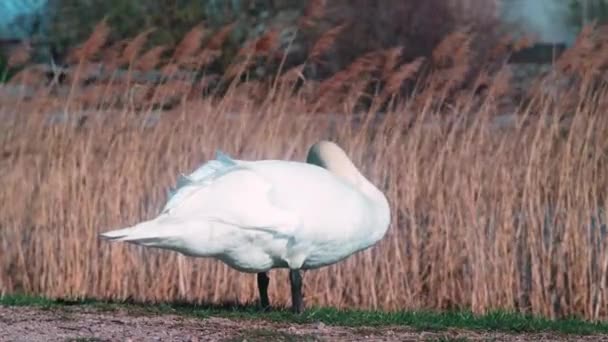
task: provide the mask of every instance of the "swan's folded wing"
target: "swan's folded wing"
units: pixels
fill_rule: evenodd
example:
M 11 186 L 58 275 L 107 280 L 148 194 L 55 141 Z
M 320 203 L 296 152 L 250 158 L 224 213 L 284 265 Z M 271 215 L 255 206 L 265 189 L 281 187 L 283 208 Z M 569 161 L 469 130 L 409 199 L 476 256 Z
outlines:
M 185 175 L 183 174 L 178 177 L 176 186 L 169 191 L 167 203 L 166 203 L 161 212 L 166 213 L 172 209 L 185 198 L 190 195 L 203 184 L 209 184 L 217 178 L 228 172 L 232 171 L 238 167 L 237 162 L 221 151 L 216 151 L 216 159 L 208 161 L 199 167 L 189 175 Z
M 218 158 L 204 165 L 197 170 L 198 174 L 184 177 L 165 206 L 161 215 L 166 215 L 174 217 L 180 220 L 212 220 L 236 226 L 243 229 L 253 229 L 281 235 L 291 236 L 300 222 L 299 217 L 291 211 L 281 208 L 280 203 L 275 203 L 270 195 L 272 190 L 272 183 L 262 177 L 254 171 L 231 159 L 227 156 L 218 154 Z

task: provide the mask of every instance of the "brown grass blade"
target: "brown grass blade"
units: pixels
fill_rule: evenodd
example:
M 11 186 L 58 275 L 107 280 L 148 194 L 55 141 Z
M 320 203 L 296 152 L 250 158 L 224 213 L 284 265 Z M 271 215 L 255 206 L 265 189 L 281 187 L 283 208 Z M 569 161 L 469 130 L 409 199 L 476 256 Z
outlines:
M 216 60 L 222 55 L 222 51 L 220 50 L 216 50 L 204 49 L 200 55 L 196 58 L 197 63 L 198 63 L 200 68 L 204 67 L 211 64 Z
M 326 5 L 326 0 L 310 0 L 305 8 L 304 13 L 299 22 L 300 26 L 304 28 L 314 26 L 315 21 L 323 17 L 325 13 Z
M 253 45 L 254 53 L 260 56 L 269 56 L 271 52 L 272 52 L 277 48 L 279 41 L 278 42 L 279 36 L 279 32 L 276 30 L 271 30 L 263 35 L 258 39 L 257 39 Z
M 164 52 L 168 50 L 168 47 L 162 45 L 160 46 L 156 46 L 145 52 L 142 56 L 138 58 L 135 64 L 135 69 L 142 71 L 149 71 L 157 67 L 161 61 L 161 57 Z
M 359 57 L 348 66 L 348 67 L 322 82 L 319 87 L 318 92 L 321 98 L 327 98 L 333 96 L 338 90 L 347 88 L 347 87 L 350 82 L 378 68 L 382 59 L 381 53 L 373 51 L 365 54 Z
M 29 41 L 24 41 L 11 51 L 8 58 L 7 63 L 8 68 L 12 68 L 25 65 L 30 60 L 32 49 L 32 47 Z
M 344 23 L 330 29 L 321 35 L 319 39 L 315 43 L 312 48 L 308 57 L 311 60 L 316 60 L 324 53 L 333 46 L 338 37 L 347 26 L 348 24 Z
M 122 51 L 127 44 L 127 40 L 122 40 L 116 42 L 107 48 L 105 48 L 101 54 L 101 59 L 103 64 L 110 69 L 115 69 L 119 67 L 123 64 L 121 57 Z
M 403 52 L 403 47 L 397 47 L 389 49 L 385 52 L 385 58 L 382 73 L 382 79 L 387 80 L 390 76 L 395 68 L 399 64 L 399 60 Z
M 446 36 L 436 47 L 433 51 L 432 56 L 433 62 L 440 65 L 445 64 L 448 60 L 452 60 L 454 56 L 454 52 L 460 49 L 462 45 L 470 38 L 467 33 L 463 31 L 456 31 Z
M 211 37 L 205 47 L 206 49 L 215 50 L 221 50 L 222 46 L 226 40 L 232 32 L 236 25 L 236 23 L 231 23 L 224 26 L 216 33 Z
M 171 77 L 175 75 L 180 69 L 178 64 L 176 63 L 168 63 L 168 64 L 162 67 L 161 70 L 161 74 L 165 77 Z
M 304 77 L 303 73 L 305 66 L 305 64 L 301 64 L 296 66 L 295 66 L 285 71 L 279 78 L 279 83 L 283 83 L 285 82 L 290 83 L 294 82 L 299 79 L 301 80 L 305 80 L 305 75 Z
M 72 62 L 76 62 L 87 61 L 98 53 L 104 44 L 105 46 L 107 40 L 110 33 L 110 28 L 107 23 L 107 18 L 104 18 L 94 27 L 93 31 L 87 40 L 79 47 L 73 50 L 69 54 L 68 61 Z
M 205 34 L 205 30 L 203 24 L 199 24 L 191 29 L 183 38 L 177 46 L 174 51 L 173 58 L 178 64 L 187 63 L 191 60 L 189 59 L 198 52 L 202 45 L 202 40 Z
M 420 57 L 409 63 L 401 65 L 396 71 L 389 76 L 386 82 L 384 93 L 389 96 L 397 93 L 404 81 L 412 79 L 422 66 L 425 60 L 425 57 Z
M 154 28 L 150 28 L 140 33 L 127 43 L 124 49 L 120 58 L 121 62 L 128 65 L 132 65 L 138 56 L 148 39 L 149 35 L 153 33 L 155 30 Z

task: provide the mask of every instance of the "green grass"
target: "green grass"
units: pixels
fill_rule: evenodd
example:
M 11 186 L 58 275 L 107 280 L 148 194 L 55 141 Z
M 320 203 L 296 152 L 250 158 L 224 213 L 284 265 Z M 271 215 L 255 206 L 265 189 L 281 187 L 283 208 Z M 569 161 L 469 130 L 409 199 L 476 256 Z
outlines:
M 555 320 L 515 313 L 497 311 L 483 315 L 478 315 L 465 311 L 456 311 L 434 312 L 430 311 L 406 312 L 393 312 L 350 310 L 341 310 L 330 308 L 310 308 L 300 315 L 294 315 L 287 309 L 281 308 L 262 313 L 256 305 L 197 305 L 178 303 L 152 304 L 128 302 L 116 302 L 87 299 L 75 300 L 50 299 L 40 297 L 20 295 L 5 295 L 0 298 L 0 306 L 35 306 L 45 309 L 58 309 L 68 306 L 83 306 L 105 311 L 125 309 L 135 314 L 174 314 L 204 318 L 215 316 L 242 319 L 261 319 L 276 322 L 299 323 L 313 323 L 322 322 L 327 325 L 359 327 L 406 326 L 417 330 L 440 331 L 452 328 L 482 331 L 523 332 L 531 333 L 548 332 L 583 335 L 596 334 L 608 334 L 608 322 L 590 322 L 574 318 Z
M 263 342 L 267 341 L 286 342 L 308 342 L 321 341 L 314 336 L 308 335 L 301 335 L 291 334 L 284 332 L 276 331 L 265 329 L 255 329 L 247 332 L 238 337 L 227 340 L 224 342 L 240 342 L 244 341 L 253 342 Z
M 465 342 L 469 341 L 469 339 L 462 337 L 457 338 L 445 337 L 440 337 L 438 338 L 428 339 L 425 341 L 430 342 Z

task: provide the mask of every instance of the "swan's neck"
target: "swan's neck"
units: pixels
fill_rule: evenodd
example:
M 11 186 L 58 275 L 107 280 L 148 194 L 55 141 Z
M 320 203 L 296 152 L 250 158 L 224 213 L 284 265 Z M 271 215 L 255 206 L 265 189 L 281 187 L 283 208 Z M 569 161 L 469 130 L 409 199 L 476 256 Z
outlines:
M 368 180 L 361 175 L 359 180 L 358 187 L 373 203 L 382 207 L 388 206 L 388 201 L 384 193 L 380 190 Z
M 307 157 L 307 163 L 316 165 L 326 169 L 335 175 L 343 179 L 358 188 L 367 180 L 365 178 L 354 165 L 351 160 L 342 153 L 337 153 L 331 158 L 322 158 L 319 153 L 311 152 Z
M 370 216 L 373 222 L 370 227 L 374 227 L 372 231 L 368 231 L 369 236 L 368 237 L 371 244 L 375 243 L 383 237 L 388 229 L 391 220 L 390 207 L 388 200 L 384 193 L 381 191 L 369 181 L 362 176 L 358 188 L 367 198 L 374 213 Z
M 385 195 L 365 177 L 360 172 L 342 150 L 337 147 L 333 147 L 333 153 L 329 156 L 328 154 L 333 145 L 325 145 L 325 153 L 319 151 L 320 147 L 316 146 L 312 148 L 307 157 L 307 163 L 316 165 L 325 168 L 333 174 L 341 178 L 349 183 L 364 194 L 369 200 L 376 212 L 378 221 L 376 226 L 381 227 L 388 226 L 390 219 L 390 209 L 388 201 Z M 386 231 L 379 232 L 380 236 Z

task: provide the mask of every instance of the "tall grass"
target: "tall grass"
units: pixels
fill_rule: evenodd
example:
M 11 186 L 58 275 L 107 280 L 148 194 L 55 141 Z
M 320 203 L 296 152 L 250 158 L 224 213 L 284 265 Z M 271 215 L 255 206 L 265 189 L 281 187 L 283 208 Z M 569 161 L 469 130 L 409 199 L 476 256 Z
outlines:
M 156 215 L 177 177 L 212 157 L 217 147 L 240 159 L 273 158 L 303 160 L 308 146 L 319 139 L 332 139 L 342 145 L 362 172 L 387 193 L 392 207 L 392 225 L 385 239 L 376 246 L 341 263 L 305 274 L 305 299 L 312 305 L 383 309 L 468 308 L 477 313 L 493 309 L 511 309 L 554 317 L 577 315 L 593 320 L 608 317 L 608 257 L 606 222 L 608 119 L 604 112 L 607 90 L 583 56 L 577 54 L 581 41 L 548 76 L 567 78 L 573 86 L 565 88 L 549 79 L 538 79 L 523 103 L 513 106 L 515 120 L 507 127 L 497 124 L 496 118 L 511 88 L 507 68 L 480 75 L 466 84 L 467 58 L 446 63 L 449 67 L 431 67 L 409 97 L 398 96 L 400 84 L 414 76 L 423 66 L 423 59 L 400 65 L 384 54 L 368 54 L 325 82 L 307 81 L 296 87 L 302 69 L 288 70 L 265 85 L 264 81 L 240 81 L 247 72 L 246 61 L 222 94 L 200 97 L 206 78 L 166 80 L 164 84 L 138 84 L 131 78 L 110 77 L 102 82 L 86 84 L 87 59 L 103 45 L 89 40 L 75 54 L 80 61 L 66 92 L 56 85 L 35 87 L 32 94 L 0 100 L 1 129 L 0 202 L 0 293 L 20 292 L 56 297 L 87 297 L 159 301 L 184 300 L 195 302 L 254 301 L 257 295 L 254 276 L 236 272 L 216 260 L 187 258 L 176 253 L 100 241 L 96 235 L 101 231 L 126 226 Z M 286 271 L 271 271 L 270 295 L 274 304 L 289 304 Z M 377 71 L 389 78 L 383 91 L 370 93 L 368 85 Z M 158 109 L 170 96 L 176 100 L 169 110 Z M 455 44 L 460 50 L 452 56 L 466 56 L 466 44 Z M 138 64 L 135 51 L 126 58 L 130 66 Z M 15 80 L 28 80 L 27 68 Z M 244 57 L 249 61 L 256 56 L 255 48 Z M 377 108 L 387 108 L 381 116 L 374 113 Z M 165 74 L 175 75 L 181 64 Z M 340 114 L 321 115 L 321 109 Z M 370 105 L 362 113 L 361 100 Z M 28 78 L 33 86 L 42 81 Z

